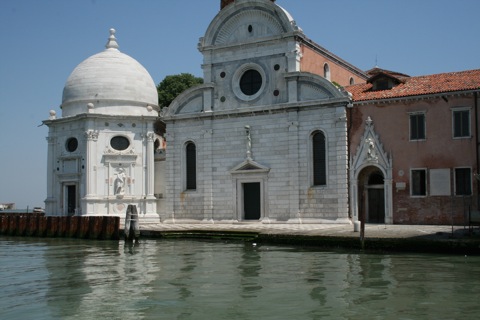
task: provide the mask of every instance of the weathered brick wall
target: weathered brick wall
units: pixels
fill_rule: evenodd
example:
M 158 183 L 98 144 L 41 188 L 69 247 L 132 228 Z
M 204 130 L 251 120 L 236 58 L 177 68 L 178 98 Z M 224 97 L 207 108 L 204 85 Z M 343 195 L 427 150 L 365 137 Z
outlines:
M 393 165 L 392 173 L 393 185 L 392 195 L 393 199 L 393 223 L 404 224 L 451 224 L 453 219 L 454 224 L 464 224 L 469 202 L 473 210 L 478 210 L 476 197 L 478 193 L 477 182 L 472 175 L 472 197 L 455 196 L 455 168 L 471 168 L 472 174 L 478 172 L 476 161 L 476 140 L 474 136 L 475 129 L 474 114 L 474 101 L 471 95 L 455 97 L 449 96 L 447 100 L 437 97 L 433 97 L 429 99 L 401 101 L 394 103 L 381 103 L 361 105 L 355 105 L 351 111 L 349 119 L 351 123 L 350 148 L 352 157 L 357 153 L 365 127 L 365 121 L 370 116 L 373 121 L 374 129 L 378 135 L 385 151 L 391 156 Z M 473 137 L 458 139 L 452 137 L 452 109 L 456 107 L 471 107 L 472 113 L 471 130 Z M 450 195 L 436 196 L 431 196 L 430 173 L 432 169 L 448 169 L 450 173 Z M 424 112 L 426 119 L 426 139 L 421 141 L 410 141 L 409 134 L 409 116 L 410 112 Z M 411 195 L 410 170 L 419 168 L 426 169 L 427 179 L 427 196 L 416 197 Z M 397 183 L 405 183 L 405 189 L 401 190 L 396 188 Z
M 307 46 L 303 45 L 301 48 L 302 52 L 301 71 L 313 73 L 324 77 L 324 66 L 327 62 L 330 70 L 330 80 L 337 83 L 342 86 L 346 86 L 350 85 L 350 78 L 353 78 L 355 84 L 365 83 L 365 79 L 360 77 L 343 66 L 323 55 L 321 55 L 317 52 Z

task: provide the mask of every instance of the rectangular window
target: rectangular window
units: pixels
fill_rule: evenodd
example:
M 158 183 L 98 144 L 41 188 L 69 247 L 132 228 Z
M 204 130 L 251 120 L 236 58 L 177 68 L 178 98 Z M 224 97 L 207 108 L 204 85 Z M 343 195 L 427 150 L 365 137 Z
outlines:
M 425 127 L 425 114 L 423 113 L 418 113 L 414 114 L 410 114 L 410 140 L 423 140 L 426 138 Z
M 471 169 L 469 168 L 455 168 L 455 194 L 458 195 L 468 196 L 472 195 L 472 181 L 471 177 L 472 177 Z
M 454 138 L 468 138 L 471 136 L 470 131 L 470 110 L 454 110 L 453 113 L 453 134 Z
M 426 196 L 426 169 L 412 169 L 411 172 L 411 195 L 414 196 Z

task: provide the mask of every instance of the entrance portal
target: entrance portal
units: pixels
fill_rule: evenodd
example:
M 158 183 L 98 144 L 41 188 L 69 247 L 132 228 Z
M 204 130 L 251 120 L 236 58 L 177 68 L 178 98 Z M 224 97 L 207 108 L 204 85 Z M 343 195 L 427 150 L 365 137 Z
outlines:
M 372 223 L 384 223 L 385 219 L 384 180 L 383 175 L 378 171 L 374 171 L 368 176 L 367 193 L 366 209 L 367 215 L 367 222 Z
M 384 191 L 383 187 L 381 188 L 368 188 L 368 209 L 367 222 L 372 223 L 385 223 L 385 212 L 384 208 L 385 206 L 384 195 Z
M 370 223 L 385 223 L 385 192 L 384 177 L 381 171 L 372 166 L 363 169 L 359 176 L 359 196 L 361 194 L 359 210 L 359 221 L 365 219 L 365 222 Z
M 71 215 L 75 214 L 75 210 L 77 206 L 76 195 L 76 186 L 74 185 L 67 185 L 66 188 L 66 200 L 67 214 Z
M 254 183 L 243 183 L 243 196 L 244 220 L 259 220 L 261 216 L 261 204 L 260 185 L 259 181 Z

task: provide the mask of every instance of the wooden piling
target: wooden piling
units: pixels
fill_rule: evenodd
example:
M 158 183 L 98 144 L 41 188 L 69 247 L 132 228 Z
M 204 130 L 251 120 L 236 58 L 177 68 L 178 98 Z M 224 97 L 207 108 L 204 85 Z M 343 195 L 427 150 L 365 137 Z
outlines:
M 4 214 L 0 215 L 0 234 L 7 234 L 7 232 L 9 225 L 9 216 Z
M 33 215 L 27 215 L 27 220 L 26 225 L 25 236 L 30 237 L 35 236 L 36 233 L 38 228 L 38 220 L 40 216 L 36 214 L 31 214 Z
M 46 236 L 47 224 L 47 217 L 43 216 L 40 216 L 38 219 L 38 228 L 35 236 L 44 237 Z
M 17 214 L 13 213 L 9 214 L 2 213 L 0 216 L 0 235 L 38 237 L 63 237 L 89 239 L 118 240 L 119 238 L 120 217 L 112 216 L 89 216 L 85 217 L 73 216 L 45 216 L 41 214 L 28 213 L 24 214 Z
M 18 223 L 17 220 L 18 216 L 17 215 L 13 215 L 9 217 L 8 224 L 8 233 L 6 234 L 13 236 L 11 235 L 15 235 L 16 229 Z
M 24 236 L 26 231 L 27 223 L 27 216 L 23 215 L 19 215 L 17 218 L 17 224 L 15 234 L 17 236 Z
M 67 217 L 69 222 L 67 228 L 65 236 L 71 238 L 79 237 L 78 236 L 79 228 L 81 221 L 81 217 L 75 216 L 71 216 L 73 217 Z

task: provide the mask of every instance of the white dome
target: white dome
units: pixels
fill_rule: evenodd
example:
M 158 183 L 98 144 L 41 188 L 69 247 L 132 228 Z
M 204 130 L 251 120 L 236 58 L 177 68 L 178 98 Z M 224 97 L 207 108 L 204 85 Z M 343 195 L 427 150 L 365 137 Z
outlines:
M 120 52 L 114 34 L 116 30 L 110 29 L 110 37 L 105 50 L 86 59 L 76 67 L 68 78 L 63 91 L 62 106 L 62 116 L 70 116 L 88 112 L 119 115 L 152 115 L 152 109 L 158 115 L 158 96 L 156 87 L 152 78 L 148 72 L 139 62 L 127 55 Z

